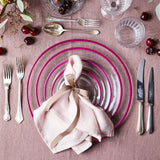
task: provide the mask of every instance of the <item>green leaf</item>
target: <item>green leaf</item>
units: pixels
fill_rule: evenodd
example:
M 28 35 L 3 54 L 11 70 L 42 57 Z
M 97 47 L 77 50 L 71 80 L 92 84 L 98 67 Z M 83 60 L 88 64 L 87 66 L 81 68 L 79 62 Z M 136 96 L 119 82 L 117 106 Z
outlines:
M 2 19 L 8 14 L 3 14 L 0 18 Z
M 20 15 L 23 19 L 23 20 L 31 22 L 33 22 L 32 18 L 29 16 L 24 14 L 20 14 Z
M 8 19 L 4 20 L 4 21 L 0 23 L 0 28 L 1 28 L 7 23 Z
M 149 3 L 153 2 L 153 0 L 148 0 Z
M 0 14 L 0 18 L 2 18 L 2 16 L 3 16 L 7 6 L 9 3 L 7 3 L 2 9 Z
M 23 4 L 22 0 L 17 0 L 17 5 L 20 11 L 23 12 L 24 10 L 24 2 Z
M 156 15 L 160 22 L 160 2 L 156 7 L 155 9 L 156 13 Z
M 24 14 L 30 16 L 28 17 L 34 18 L 37 16 L 33 14 L 25 10 L 24 10 L 23 14 L 24 12 Z

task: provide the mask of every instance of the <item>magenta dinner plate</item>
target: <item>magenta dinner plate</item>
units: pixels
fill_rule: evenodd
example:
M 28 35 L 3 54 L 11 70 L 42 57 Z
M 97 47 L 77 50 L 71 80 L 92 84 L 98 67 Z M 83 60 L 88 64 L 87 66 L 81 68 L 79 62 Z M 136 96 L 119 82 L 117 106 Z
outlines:
M 37 59 L 34 63 L 31 69 L 28 77 L 27 86 L 27 99 L 29 110 L 33 117 L 33 110 L 40 106 L 41 103 L 48 98 L 64 85 L 63 73 L 69 56 L 75 54 L 79 55 L 83 60 L 83 69 L 82 74 L 80 78 L 77 83 L 81 88 L 88 89 L 91 94 L 90 98 L 93 104 L 98 105 L 105 109 L 108 114 L 112 117 L 112 121 L 117 129 L 125 119 L 128 114 L 131 105 L 132 95 L 132 89 L 131 80 L 128 69 L 120 57 L 110 49 L 104 45 L 100 43 L 91 40 L 81 39 L 71 39 L 57 43 L 45 50 Z

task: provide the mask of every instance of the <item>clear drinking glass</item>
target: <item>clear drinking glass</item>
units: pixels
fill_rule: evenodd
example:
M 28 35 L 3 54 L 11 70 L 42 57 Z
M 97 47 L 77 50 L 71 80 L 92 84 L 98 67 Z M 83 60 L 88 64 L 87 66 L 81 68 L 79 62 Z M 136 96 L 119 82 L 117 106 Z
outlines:
M 128 47 L 133 47 L 137 45 L 144 39 L 145 35 L 145 28 L 142 22 L 138 18 L 132 17 L 126 17 L 119 21 L 119 22 L 116 27 L 115 32 L 115 37 L 118 42 L 123 46 Z
M 133 0 L 101 0 L 101 13 L 103 16 L 104 17 L 111 20 L 114 20 L 121 17 L 124 12 L 130 7 Z

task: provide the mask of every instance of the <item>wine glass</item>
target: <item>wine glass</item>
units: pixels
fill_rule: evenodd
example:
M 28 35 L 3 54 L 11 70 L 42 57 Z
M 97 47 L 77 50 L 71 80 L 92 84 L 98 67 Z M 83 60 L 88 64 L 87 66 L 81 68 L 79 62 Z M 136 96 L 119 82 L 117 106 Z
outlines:
M 120 18 L 125 11 L 130 7 L 133 0 L 101 0 L 101 12 L 102 16 L 106 18 L 107 19 L 114 20 Z

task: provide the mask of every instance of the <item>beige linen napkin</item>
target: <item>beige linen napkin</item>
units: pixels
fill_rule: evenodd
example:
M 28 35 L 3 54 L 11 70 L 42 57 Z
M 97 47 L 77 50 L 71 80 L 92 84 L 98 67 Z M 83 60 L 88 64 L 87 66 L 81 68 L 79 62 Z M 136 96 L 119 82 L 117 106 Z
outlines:
M 69 59 L 66 69 L 64 73 L 64 77 L 66 86 L 61 89 L 54 95 L 47 100 L 48 101 L 43 102 L 41 106 L 34 111 L 34 119 L 35 125 L 39 133 L 44 141 L 52 152 L 55 153 L 71 148 L 78 154 L 83 152 L 92 146 L 92 136 L 100 141 L 103 136 L 110 137 L 114 135 L 114 127 L 112 122 L 102 108 L 93 105 L 90 101 L 87 95 L 87 91 L 80 89 L 76 86 L 76 82 L 80 76 L 82 71 L 82 63 L 80 57 L 76 55 L 72 55 Z

